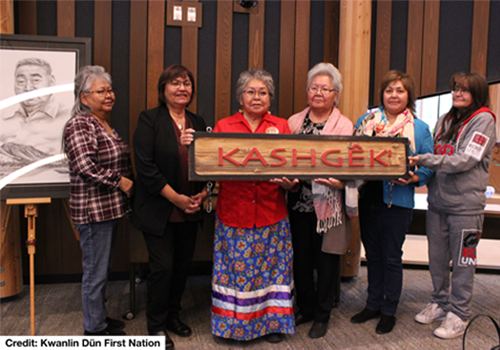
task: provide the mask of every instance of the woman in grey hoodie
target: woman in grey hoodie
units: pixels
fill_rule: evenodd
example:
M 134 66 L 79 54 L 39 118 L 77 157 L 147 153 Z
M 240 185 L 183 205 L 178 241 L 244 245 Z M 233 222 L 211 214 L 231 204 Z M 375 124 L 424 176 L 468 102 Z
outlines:
M 495 116 L 489 108 L 489 90 L 487 82 L 481 75 L 473 73 L 457 73 L 450 80 L 450 89 L 453 94 L 453 105 L 449 112 L 438 119 L 434 134 L 434 154 L 424 154 L 410 158 L 411 164 L 417 164 L 435 171 L 435 175 L 428 184 L 428 209 L 426 219 L 427 233 L 429 248 L 429 267 L 434 289 L 431 296 L 431 303 L 414 318 L 418 323 L 426 324 L 442 320 L 442 324 L 434 332 L 435 336 L 446 339 L 458 337 L 464 333 L 470 313 L 470 306 L 476 262 L 476 249 L 482 232 L 485 203 L 485 192 L 489 179 L 489 166 L 492 151 L 496 142 Z M 453 264 L 450 289 L 450 259 Z

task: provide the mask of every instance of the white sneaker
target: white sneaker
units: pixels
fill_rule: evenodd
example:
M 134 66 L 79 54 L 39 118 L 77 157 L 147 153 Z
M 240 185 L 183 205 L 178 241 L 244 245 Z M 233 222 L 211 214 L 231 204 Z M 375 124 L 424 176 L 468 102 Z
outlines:
M 441 326 L 434 331 L 434 335 L 440 338 L 447 339 L 451 339 L 463 335 L 464 332 L 467 326 L 467 322 L 464 321 L 452 312 L 448 312 L 446 319 L 442 322 Z
M 423 324 L 429 324 L 438 321 L 444 320 L 444 319 L 446 315 L 445 311 L 441 308 L 439 306 L 437 303 L 429 303 L 424 310 L 423 310 L 418 314 L 414 318 L 416 322 Z

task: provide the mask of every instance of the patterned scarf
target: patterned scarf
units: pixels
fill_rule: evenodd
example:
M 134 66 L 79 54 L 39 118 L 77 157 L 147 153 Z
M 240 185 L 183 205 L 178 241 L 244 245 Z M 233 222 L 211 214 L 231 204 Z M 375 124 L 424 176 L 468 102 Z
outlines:
M 389 126 L 389 120 L 383 112 L 383 108 L 381 107 L 366 117 L 361 123 L 357 131 L 357 135 L 364 136 L 391 137 L 404 137 L 408 138 L 410 144 L 410 148 L 413 154 L 416 152 L 415 144 L 414 121 L 414 117 L 410 110 L 406 109 L 400 114 L 397 117 L 393 124 Z
M 331 228 L 342 224 L 342 192 L 316 183 L 312 180 L 311 184 L 313 197 L 313 203 L 317 219 L 317 232 L 321 234 L 326 232 Z M 321 135 L 352 135 L 353 125 L 346 117 L 342 116 L 338 108 L 335 107 L 320 132 Z M 288 123 L 293 134 L 298 134 L 309 128 L 307 121 L 310 108 L 307 108 L 289 118 Z M 357 213 L 357 189 L 355 189 L 355 193 L 351 191 L 354 195 L 356 199 L 355 204 Z M 346 195 L 348 196 L 347 190 L 346 186 Z

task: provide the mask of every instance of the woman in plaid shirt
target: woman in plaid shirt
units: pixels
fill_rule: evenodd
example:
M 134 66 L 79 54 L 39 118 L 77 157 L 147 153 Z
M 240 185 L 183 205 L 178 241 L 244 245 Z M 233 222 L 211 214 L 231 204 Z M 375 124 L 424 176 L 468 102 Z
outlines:
M 112 259 L 118 219 L 130 212 L 129 198 L 133 187 L 130 153 L 128 147 L 108 123 L 115 99 L 110 76 L 101 66 L 87 66 L 82 68 L 75 78 L 75 104 L 72 110 L 72 117 L 66 125 L 64 132 L 64 146 L 69 161 L 70 175 L 70 211 L 73 222 L 80 235 L 83 273 L 82 286 L 82 300 L 84 319 L 84 335 L 125 335 L 123 321 L 109 319 L 105 305 L 105 291 L 108 272 Z

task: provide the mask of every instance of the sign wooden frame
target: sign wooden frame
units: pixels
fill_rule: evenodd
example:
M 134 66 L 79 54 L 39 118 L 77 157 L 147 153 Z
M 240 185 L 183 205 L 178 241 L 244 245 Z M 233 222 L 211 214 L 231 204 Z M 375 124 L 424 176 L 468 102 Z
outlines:
M 296 178 L 304 180 L 333 177 L 339 179 L 389 180 L 408 176 L 409 166 L 408 160 L 409 152 L 408 148 L 409 142 L 407 138 L 392 138 L 357 136 L 343 136 L 271 134 L 223 133 L 212 133 L 196 132 L 192 143 L 189 148 L 189 180 L 196 181 L 219 180 L 262 180 L 285 177 L 292 179 Z

